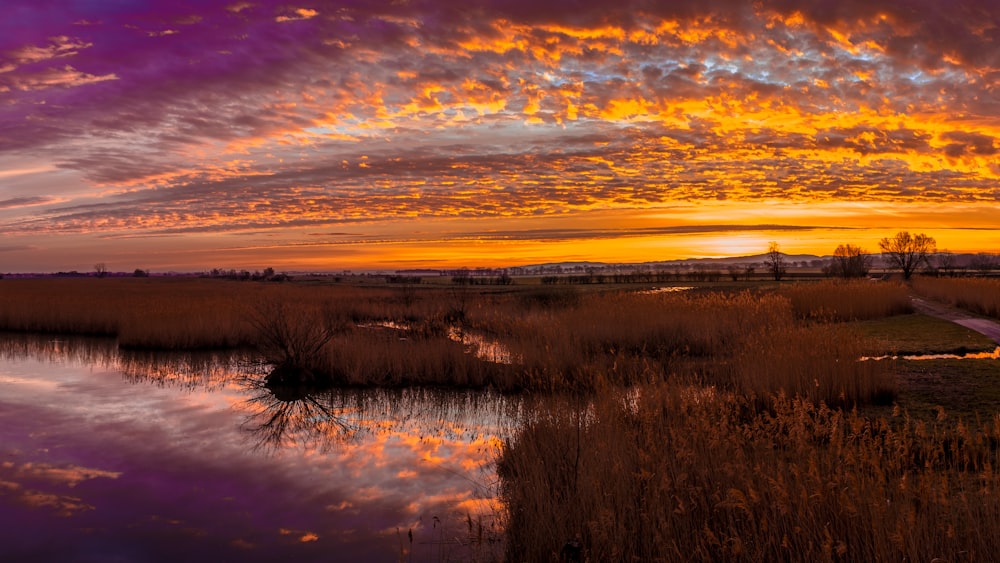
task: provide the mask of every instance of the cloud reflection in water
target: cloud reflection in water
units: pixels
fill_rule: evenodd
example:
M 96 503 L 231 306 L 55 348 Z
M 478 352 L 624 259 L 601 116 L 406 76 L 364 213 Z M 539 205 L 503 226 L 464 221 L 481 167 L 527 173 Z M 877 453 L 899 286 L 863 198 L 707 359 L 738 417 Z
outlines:
M 501 435 L 516 417 L 517 405 L 500 397 L 420 391 L 375 392 L 345 391 L 304 392 L 300 400 L 281 400 L 256 381 L 252 363 L 218 354 L 172 356 L 118 351 L 113 341 L 16 337 L 0 340 L 0 464 L 0 520 L 24 522 L 17 530 L 0 529 L 0 539 L 15 557 L 72 558 L 84 553 L 103 559 L 179 560 L 193 553 L 245 560 L 354 558 L 368 560 L 398 560 L 402 552 L 416 560 L 456 557 L 491 546 L 460 545 L 452 538 L 470 537 L 463 519 L 483 517 L 487 527 L 494 513 L 492 461 Z

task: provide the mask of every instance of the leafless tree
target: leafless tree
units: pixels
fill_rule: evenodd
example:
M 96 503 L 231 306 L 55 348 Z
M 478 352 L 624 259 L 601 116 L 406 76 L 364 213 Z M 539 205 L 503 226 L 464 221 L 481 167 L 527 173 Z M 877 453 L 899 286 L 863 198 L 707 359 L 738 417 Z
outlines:
M 913 235 L 906 231 L 901 231 L 894 236 L 881 239 L 879 245 L 883 255 L 893 267 L 902 271 L 905 280 L 909 280 L 918 267 L 929 264 L 929 255 L 936 251 L 936 242 L 934 238 L 922 233 Z
M 772 240 L 769 244 L 766 260 L 768 270 L 775 281 L 780 281 L 786 272 L 786 266 L 784 258 L 784 254 L 780 251 L 780 245 Z
M 97 277 L 102 278 L 107 275 L 107 267 L 105 263 L 96 263 L 94 266 L 94 270 Z
M 997 267 L 1000 262 L 997 255 L 986 253 L 979 253 L 972 258 L 969 265 L 973 269 L 979 271 L 980 273 L 985 274 L 997 268 Z
M 862 277 L 866 276 L 871 269 L 872 258 L 865 250 L 858 246 L 850 244 L 842 244 L 835 249 L 833 261 L 830 266 L 830 274 L 843 278 Z
M 943 250 L 937 254 L 937 266 L 942 274 L 949 276 L 953 276 L 957 267 L 956 257 L 953 253 L 947 250 Z
M 728 265 L 727 268 L 727 272 L 733 281 L 738 281 L 740 277 L 741 273 L 741 268 L 736 265 Z

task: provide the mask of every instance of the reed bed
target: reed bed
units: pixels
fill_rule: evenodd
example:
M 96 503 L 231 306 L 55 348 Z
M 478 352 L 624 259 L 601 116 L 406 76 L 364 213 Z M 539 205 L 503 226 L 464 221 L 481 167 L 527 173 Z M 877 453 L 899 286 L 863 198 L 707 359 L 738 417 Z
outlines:
M 110 336 L 117 336 L 121 346 L 146 347 L 168 349 L 231 347 L 249 343 L 250 328 L 240 310 L 240 303 L 255 298 L 248 294 L 259 288 L 233 282 L 217 282 L 209 289 L 205 284 L 192 281 L 134 279 L 120 280 L 90 279 L 42 279 L 38 280 L 5 280 L 0 291 L 0 326 L 3 330 Z
M 594 381 L 607 378 L 619 385 L 659 379 L 669 372 L 692 369 L 693 360 L 700 358 L 722 359 L 731 355 L 734 347 L 744 336 L 759 331 L 779 333 L 791 323 L 786 304 L 770 297 L 761 300 L 747 295 L 670 296 L 613 294 L 609 295 L 590 295 L 578 306 L 562 309 L 537 311 L 511 319 L 507 342 L 516 355 L 522 358 L 525 371 L 538 381 L 551 382 L 554 389 L 592 387 Z
M 595 390 L 606 384 L 623 385 L 662 381 L 670 375 L 694 375 L 735 392 L 762 395 L 783 390 L 838 404 L 854 404 L 877 401 L 892 391 L 879 367 L 861 366 L 849 359 L 863 356 L 855 339 L 828 334 L 817 328 L 802 328 L 788 296 L 772 293 L 645 294 L 634 292 L 580 292 L 555 288 L 498 291 L 474 288 L 363 287 L 358 285 L 245 283 L 216 280 L 86 279 L 82 280 L 4 280 L 0 301 L 0 329 L 117 336 L 119 346 L 143 349 L 254 348 L 273 365 L 296 367 L 339 385 L 397 386 L 430 385 L 520 391 Z M 832 285 L 822 295 L 859 296 L 847 286 Z M 480 347 L 493 347 L 506 362 L 477 353 Z M 474 333 L 478 346 L 456 335 Z
M 927 424 L 904 418 L 870 420 L 851 412 L 779 394 L 770 397 L 770 408 L 758 410 L 746 398 L 678 384 L 648 385 L 632 395 L 608 394 L 570 408 L 546 410 L 505 443 L 499 457 L 500 494 L 505 508 L 507 561 L 556 561 L 566 541 L 577 538 L 588 561 L 986 561 L 1000 551 L 1000 494 L 1000 476 L 995 471 L 1000 429 L 995 419 L 976 427 Z
M 952 278 L 933 278 L 921 277 L 913 280 L 912 285 L 914 290 L 918 293 L 938 301 L 948 303 L 975 313 L 1000 319 L 1000 280 L 994 279 Z
M 779 390 L 840 406 L 889 401 L 895 396 L 895 383 L 888 364 L 856 361 L 871 350 L 870 344 L 846 327 L 812 323 L 803 326 L 795 320 L 789 300 L 782 295 L 742 293 L 731 294 L 713 293 L 691 295 L 616 293 L 583 295 L 577 304 L 556 308 L 521 310 L 495 306 L 489 309 L 489 317 L 470 316 L 470 323 L 483 331 L 490 331 L 511 350 L 511 355 L 519 359 L 519 370 L 504 372 L 520 380 L 511 381 L 511 386 L 552 391 L 571 389 L 593 391 L 608 383 L 619 386 L 662 381 L 671 374 L 693 377 L 736 393 L 765 397 Z
M 908 290 L 904 284 L 863 280 L 830 280 L 812 284 L 795 284 L 784 287 L 780 292 L 789 299 L 796 316 L 802 319 L 812 319 L 824 321 L 847 321 L 875 319 L 912 312 Z
M 313 323 L 317 315 L 351 319 L 352 323 L 382 318 L 395 312 L 410 316 L 423 313 L 415 306 L 401 307 L 399 293 L 387 289 L 329 285 L 317 286 L 184 278 L 176 279 L 26 279 L 4 280 L 0 290 L 0 330 L 105 336 L 117 337 L 119 345 L 126 347 L 169 350 L 255 346 L 261 337 L 259 318 L 270 314 L 286 323 Z
M 402 337 L 399 331 L 375 328 L 339 336 L 330 342 L 315 368 L 320 372 L 334 375 L 335 381 L 343 385 L 354 386 L 395 387 L 428 386 L 467 388 L 480 388 L 493 387 L 506 391 L 516 390 L 524 387 L 515 369 L 509 366 L 482 361 L 467 351 L 462 344 L 441 336 Z
M 759 332 L 748 335 L 743 339 L 728 365 L 728 371 L 715 380 L 727 383 L 726 389 L 756 401 L 767 400 L 773 394 L 780 392 L 793 397 L 806 398 L 814 403 L 849 408 L 866 403 L 889 405 L 898 395 L 898 382 L 888 363 L 858 360 L 871 350 L 870 343 L 852 329 L 839 325 L 822 324 L 797 327 L 784 331 L 777 340 L 773 334 Z

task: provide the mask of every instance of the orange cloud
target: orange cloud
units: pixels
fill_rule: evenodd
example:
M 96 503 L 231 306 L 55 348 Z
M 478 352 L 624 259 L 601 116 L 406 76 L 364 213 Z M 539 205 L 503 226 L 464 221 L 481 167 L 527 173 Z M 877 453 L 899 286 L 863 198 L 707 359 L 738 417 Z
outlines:
M 306 8 L 296 8 L 291 15 L 280 15 L 275 18 L 275 22 L 281 23 L 291 21 L 298 21 L 307 20 L 317 16 L 319 12 L 315 10 Z

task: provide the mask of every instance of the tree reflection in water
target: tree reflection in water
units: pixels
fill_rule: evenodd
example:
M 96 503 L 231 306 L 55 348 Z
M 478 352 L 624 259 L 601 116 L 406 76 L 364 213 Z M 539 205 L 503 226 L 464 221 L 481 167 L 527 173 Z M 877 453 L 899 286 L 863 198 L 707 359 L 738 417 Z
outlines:
M 241 384 L 251 393 L 243 406 L 249 412 L 241 428 L 252 437 L 256 449 L 271 451 L 294 445 L 303 446 L 315 445 L 324 450 L 341 443 L 349 442 L 359 431 L 359 422 L 348 416 L 352 411 L 346 403 L 345 397 L 337 394 L 332 390 L 306 384 L 289 384 L 270 382 L 258 376 L 245 376 L 240 378 Z
M 525 412 L 534 410 L 523 401 L 488 392 L 451 391 L 423 388 L 390 390 L 325 387 L 314 384 L 269 384 L 267 376 L 272 368 L 250 352 L 218 351 L 177 352 L 121 349 L 114 338 L 103 338 L 19 333 L 0 335 L 0 357 L 13 360 L 31 358 L 54 362 L 74 361 L 115 371 L 128 383 L 180 389 L 191 392 L 227 391 L 247 398 L 231 407 L 245 416 L 241 425 L 253 449 L 272 452 L 287 447 L 331 449 L 352 442 L 361 435 L 383 435 L 416 425 L 420 434 L 445 436 L 456 440 L 473 440 L 488 435 L 508 433 Z

